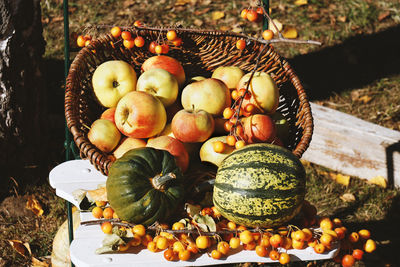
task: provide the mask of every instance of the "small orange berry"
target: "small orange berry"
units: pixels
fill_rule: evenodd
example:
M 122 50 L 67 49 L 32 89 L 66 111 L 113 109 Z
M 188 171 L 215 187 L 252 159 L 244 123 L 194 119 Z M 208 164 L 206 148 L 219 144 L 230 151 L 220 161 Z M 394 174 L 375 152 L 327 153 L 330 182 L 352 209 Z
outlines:
M 167 39 L 171 41 L 175 40 L 177 37 L 177 35 L 176 31 L 172 30 L 169 30 L 166 35 Z
M 85 46 L 86 38 L 85 40 L 84 36 L 80 35 L 77 37 L 77 43 L 78 47 L 83 47 Z
M 263 39 L 266 40 L 271 40 L 273 38 L 274 34 L 272 30 L 264 30 L 262 34 Z
M 235 144 L 235 148 L 238 149 L 243 148 L 246 144 L 244 140 L 238 140 Z
M 232 108 L 228 107 L 226 107 L 223 111 L 223 117 L 226 119 L 230 119 L 233 115 L 234 114 L 234 110 Z
M 172 41 L 172 44 L 175 46 L 180 46 L 182 43 L 182 39 L 178 37 Z
M 115 27 L 112 28 L 110 32 L 111 32 L 111 34 L 114 38 L 118 38 L 121 34 L 122 32 L 120 27 L 115 26 Z
M 154 49 L 155 51 L 155 53 L 160 54 L 162 53 L 162 46 L 160 45 L 156 45 Z
M 228 135 L 226 138 L 226 143 L 230 146 L 235 146 L 236 142 L 236 138 L 232 135 Z
M 110 234 L 112 233 L 112 229 L 113 227 L 111 223 L 112 222 L 107 221 L 105 223 L 104 221 L 101 225 L 101 230 L 104 231 L 102 232 L 106 234 Z
M 127 40 L 125 40 L 127 39 L 123 40 L 123 44 L 125 48 L 129 49 L 133 48 L 135 44 L 134 40 L 131 39 Z
M 158 44 L 154 41 L 152 41 L 149 45 L 149 51 L 152 53 L 156 53 L 155 50 L 155 48 Z
M 243 9 L 240 14 L 240 15 L 243 19 L 247 19 L 247 17 L 248 9 Z
M 277 250 L 271 250 L 269 254 L 270 259 L 273 260 L 279 260 L 280 254 Z
M 221 141 L 216 141 L 212 143 L 213 148 L 216 153 L 222 153 L 225 149 L 225 143 L 224 143 Z
M 143 47 L 145 43 L 145 41 L 143 37 L 139 36 L 137 36 L 134 40 L 135 46 L 139 47 Z
M 233 100 L 237 100 L 239 98 L 239 94 L 237 90 L 232 90 L 231 95 L 231 96 Z
M 110 207 L 108 207 L 104 209 L 103 212 L 103 217 L 106 219 L 112 219 L 113 217 L 114 210 Z
M 257 7 L 256 12 L 261 15 L 263 15 L 263 9 L 261 7 Z
M 141 21 L 137 20 L 134 22 L 134 26 L 137 27 L 142 27 L 143 25 L 143 23 Z
M 169 50 L 169 45 L 167 44 L 163 44 L 161 45 L 162 49 L 162 52 L 163 54 L 167 54 Z
M 226 121 L 224 124 L 224 127 L 225 131 L 230 132 L 230 130 L 231 130 L 233 125 L 230 121 Z
M 100 207 L 97 206 L 92 209 L 92 214 L 94 217 L 98 219 L 98 218 L 102 218 L 103 216 L 103 209 Z
M 259 14 L 255 11 L 257 10 L 249 10 L 246 15 L 246 17 L 249 21 L 254 22 L 258 20 L 259 16 Z
M 246 42 L 242 39 L 241 39 L 237 41 L 236 44 L 237 49 L 243 50 L 246 46 Z
M 284 252 L 282 252 L 279 257 L 279 260 L 280 264 L 284 265 L 289 263 L 290 262 L 290 258 L 289 254 L 288 254 Z
M 122 39 L 127 40 L 131 40 L 132 38 L 132 36 L 130 32 L 128 31 L 123 31 L 121 34 Z

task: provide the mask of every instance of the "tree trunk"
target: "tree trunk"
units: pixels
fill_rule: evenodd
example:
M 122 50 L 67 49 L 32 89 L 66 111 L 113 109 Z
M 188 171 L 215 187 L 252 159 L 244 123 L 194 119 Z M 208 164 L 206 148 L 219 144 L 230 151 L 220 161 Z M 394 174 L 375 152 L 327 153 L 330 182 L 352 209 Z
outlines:
M 13 175 L 14 172 L 40 165 L 46 153 L 46 93 L 42 69 L 42 57 L 45 47 L 45 43 L 42 33 L 40 0 L 0 0 L 0 169 L 0 175 Z

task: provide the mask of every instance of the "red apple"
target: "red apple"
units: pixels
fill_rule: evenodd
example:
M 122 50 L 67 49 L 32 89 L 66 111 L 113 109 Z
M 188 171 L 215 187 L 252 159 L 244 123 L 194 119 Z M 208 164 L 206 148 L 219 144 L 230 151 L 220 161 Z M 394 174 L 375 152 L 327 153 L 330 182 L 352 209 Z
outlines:
M 171 57 L 163 55 L 158 55 L 160 56 L 154 56 L 149 58 L 143 63 L 141 67 L 142 71 L 145 71 L 156 68 L 160 68 L 166 70 L 175 76 L 176 80 L 177 80 L 180 87 L 184 84 L 185 80 L 186 79 L 184 70 L 180 62 L 177 60 Z
M 161 101 L 154 96 L 145 92 L 134 91 L 125 95 L 118 103 L 115 114 L 115 122 L 120 132 L 129 137 L 140 138 L 148 138 L 156 135 L 162 131 L 166 124 L 166 111 Z
M 230 92 L 228 88 L 223 81 L 218 79 L 210 78 L 208 79 L 201 80 L 189 84 L 183 89 L 181 97 L 181 102 L 184 109 L 188 110 L 195 109 L 199 110 L 203 110 L 215 116 L 222 115 L 224 108 L 231 106 L 231 99 Z
M 88 133 L 88 138 L 90 142 L 102 151 L 107 153 L 112 151 L 118 144 L 120 140 L 121 135 L 114 123 L 108 120 L 104 119 L 99 119 L 93 122 Z
M 182 110 L 177 112 L 172 120 L 171 125 L 172 131 L 175 137 L 176 138 L 181 141 L 190 143 L 199 142 L 203 142 L 210 137 L 214 130 L 214 120 L 212 116 L 208 112 L 201 110 L 190 111 Z
M 179 166 L 182 172 L 184 172 L 187 170 L 189 163 L 189 157 L 185 147 L 182 142 L 172 137 L 168 136 L 158 136 L 160 137 L 150 138 L 148 141 L 147 146 L 168 151 L 172 155 L 175 157 L 177 165 Z
M 244 135 L 247 142 L 248 143 L 270 142 L 274 140 L 276 136 L 275 124 L 271 117 L 267 115 L 261 114 L 256 114 L 243 119 L 242 122 L 244 131 Z
M 128 151 L 135 148 L 144 147 L 146 146 L 146 141 L 142 139 L 129 137 L 123 139 L 114 151 L 113 154 L 115 157 L 117 159 L 121 157 Z
M 100 119 L 105 119 L 110 121 L 114 123 L 115 123 L 115 119 L 114 118 L 116 107 L 112 107 L 107 109 L 101 114 Z

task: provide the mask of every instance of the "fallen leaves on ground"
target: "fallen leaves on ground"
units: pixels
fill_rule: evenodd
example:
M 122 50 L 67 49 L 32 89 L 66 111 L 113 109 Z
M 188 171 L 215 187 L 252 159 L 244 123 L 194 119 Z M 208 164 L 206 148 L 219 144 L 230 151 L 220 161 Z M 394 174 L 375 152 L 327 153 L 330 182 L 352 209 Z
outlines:
M 307 5 L 308 4 L 308 0 L 297 0 L 293 3 L 298 6 Z
M 212 12 L 212 20 L 217 20 L 221 19 L 225 17 L 225 13 L 222 11 L 216 11 Z
M 340 199 L 344 201 L 345 202 L 352 202 L 356 200 L 355 196 L 353 194 L 349 193 L 347 193 L 343 194 L 341 197 L 340 195 Z
M 282 33 L 283 37 L 287 38 L 288 39 L 294 39 L 298 37 L 298 33 L 296 29 L 297 28 L 292 27 L 288 26 L 290 27 L 285 27 L 284 31 Z
M 32 195 L 28 196 L 28 199 L 26 203 L 26 208 L 30 210 L 37 216 L 42 216 L 44 211 L 41 205 L 37 199 Z
M 386 188 L 387 186 L 387 180 L 382 176 L 378 176 L 374 177 L 368 180 L 368 183 L 377 185 L 383 188 Z

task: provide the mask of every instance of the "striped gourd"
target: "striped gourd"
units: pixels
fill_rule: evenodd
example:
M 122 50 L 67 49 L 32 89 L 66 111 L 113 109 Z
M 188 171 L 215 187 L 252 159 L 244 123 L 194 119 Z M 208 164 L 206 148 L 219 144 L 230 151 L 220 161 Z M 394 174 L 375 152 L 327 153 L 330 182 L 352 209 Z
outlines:
M 263 143 L 249 145 L 232 153 L 226 157 L 218 169 L 216 176 L 213 195 L 213 200 L 214 204 L 224 217 L 236 223 L 250 227 L 273 227 L 281 225 L 287 222 L 295 216 L 301 208 L 305 195 L 305 170 L 299 159 L 288 150 L 279 146 Z

